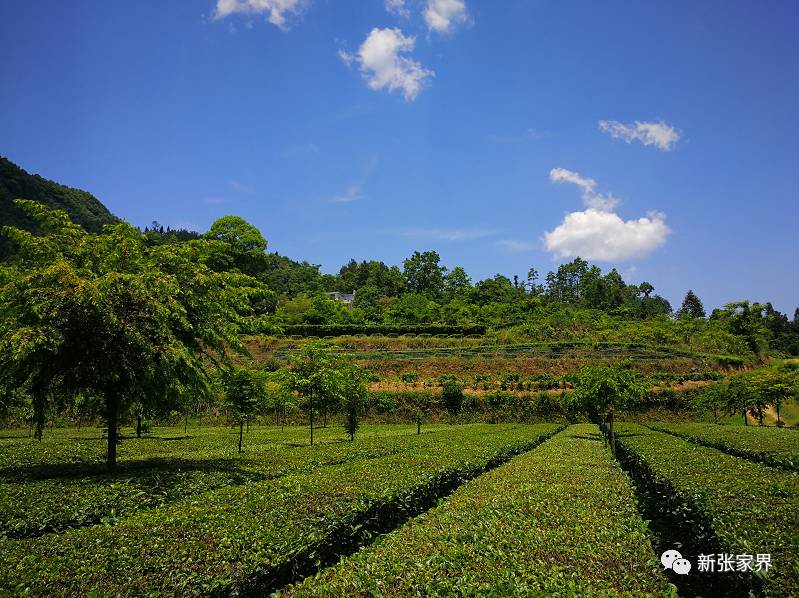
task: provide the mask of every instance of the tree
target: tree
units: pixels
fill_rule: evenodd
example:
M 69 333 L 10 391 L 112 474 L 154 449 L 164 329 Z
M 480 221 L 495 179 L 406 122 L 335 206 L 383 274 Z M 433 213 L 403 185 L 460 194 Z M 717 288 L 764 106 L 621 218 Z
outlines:
M 717 383 L 706 386 L 694 401 L 694 406 L 699 409 L 708 409 L 712 411 L 714 419 L 714 423 L 718 423 L 718 410 L 724 408 L 726 404 L 727 386 L 722 383 Z
M 223 270 L 235 269 L 251 276 L 256 276 L 266 270 L 267 262 L 265 253 L 267 242 L 258 229 L 239 216 L 223 216 L 215 221 L 204 236 L 207 239 L 218 241 L 225 245 L 216 253 L 213 265 L 216 269 Z
M 360 369 L 353 365 L 342 368 L 339 372 L 339 393 L 341 402 L 344 408 L 345 415 L 344 428 L 349 435 L 352 442 L 359 427 L 359 418 L 363 410 L 366 403 L 367 393 L 367 387 L 362 373 Z
M 282 373 L 282 383 L 287 390 L 294 392 L 308 400 L 308 404 L 310 435 L 310 444 L 313 445 L 314 437 L 314 429 L 315 409 L 318 404 L 325 404 L 339 396 L 337 383 L 339 360 L 330 347 L 315 343 L 311 343 L 303 347 L 297 356 L 291 356 L 289 367 Z
M 444 381 L 442 388 L 442 401 L 446 409 L 453 415 L 455 415 L 460 412 L 464 399 L 463 388 L 455 378 L 449 378 Z
M 115 469 L 119 418 L 133 402 L 160 403 L 177 391 L 199 394 L 210 392 L 206 362 L 227 363 L 230 350 L 245 351 L 238 334 L 238 323 L 249 310 L 249 293 L 260 285 L 253 279 L 239 274 L 213 272 L 205 263 L 211 253 L 208 240 L 147 247 L 140 231 L 124 223 L 108 226 L 103 234 L 90 234 L 71 222 L 65 212 L 50 210 L 35 202 L 18 200 L 16 204 L 37 221 L 44 237 L 13 228 L 3 229 L 21 248 L 11 264 L 0 266 L 0 375 L 29 390 L 41 420 L 47 402 L 60 397 L 72 397 L 81 392 L 102 397 L 108 429 L 107 467 Z
M 644 281 L 638 287 L 640 292 L 643 293 L 645 298 L 649 298 L 649 296 L 654 290 L 654 286 L 648 282 Z
M 465 270 L 460 266 L 456 266 L 453 270 L 445 274 L 443 288 L 445 296 L 451 300 L 457 298 L 464 297 L 471 288 L 471 280 Z
M 697 318 L 705 318 L 706 316 L 705 310 L 701 301 L 697 295 L 690 289 L 686 294 L 686 295 L 680 308 L 677 313 L 680 317 Z
M 257 372 L 247 367 L 241 366 L 234 366 L 223 373 L 222 380 L 227 407 L 233 417 L 239 424 L 239 432 L 238 453 L 242 452 L 244 425 L 245 421 L 249 420 L 263 405 L 265 398 L 265 391 L 264 384 Z
M 441 296 L 444 286 L 444 275 L 447 269 L 440 265 L 440 257 L 436 251 L 426 251 L 422 253 L 416 251 L 411 257 L 403 261 L 403 274 L 408 290 L 413 293 L 422 294 L 430 298 L 436 299 Z
M 606 419 L 609 423 L 609 433 L 612 450 L 615 452 L 614 410 L 618 408 L 630 408 L 636 405 L 645 393 L 645 389 L 639 380 L 637 373 L 632 370 L 616 366 L 589 366 L 581 369 L 572 379 L 575 384 L 575 388 L 571 395 L 571 409 L 581 411 L 588 414 L 593 421 L 600 421 L 600 414 L 606 413 Z

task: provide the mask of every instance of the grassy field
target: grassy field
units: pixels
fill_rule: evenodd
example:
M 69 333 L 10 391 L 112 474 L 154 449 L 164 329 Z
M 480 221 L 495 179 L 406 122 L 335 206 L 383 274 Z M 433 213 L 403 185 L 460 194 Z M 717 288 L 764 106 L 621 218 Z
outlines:
M 48 430 L 41 444 L 28 437 L 25 430 L 4 430 L 0 436 L 0 593 L 43 596 L 235 594 L 348 595 L 648 595 L 661 596 L 720 591 L 697 571 L 684 578 L 663 571 L 656 558 L 675 541 L 707 551 L 771 552 L 775 567 L 767 574 L 737 576 L 722 587 L 725 594 L 787 595 L 798 590 L 799 474 L 753 460 L 793 461 L 792 430 L 736 428 L 703 424 L 620 424 L 618 464 L 593 424 L 428 425 L 419 433 L 410 425 L 366 425 L 352 443 L 338 426 L 317 430 L 317 445 L 309 446 L 306 426 L 254 427 L 245 436 L 245 453 L 237 455 L 237 430 L 226 427 L 157 428 L 141 439 L 126 437 L 120 445 L 120 468 L 114 475 L 103 472 L 103 432 L 95 428 Z M 648 498 L 653 490 L 674 496 L 669 513 L 655 512 Z M 705 445 L 723 442 L 739 451 L 736 457 Z M 674 513 L 684 513 L 686 521 L 674 521 Z

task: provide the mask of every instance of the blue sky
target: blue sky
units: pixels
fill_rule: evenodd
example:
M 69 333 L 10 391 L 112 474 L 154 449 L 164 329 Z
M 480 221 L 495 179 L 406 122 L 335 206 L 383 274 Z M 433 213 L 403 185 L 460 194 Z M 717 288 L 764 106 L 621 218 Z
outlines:
M 141 227 L 153 220 L 203 231 L 221 214 L 239 214 L 260 228 L 273 250 L 335 271 L 351 257 L 398 264 L 415 250 L 436 249 L 447 266 L 463 265 L 475 280 L 498 273 L 524 276 L 531 265 L 544 272 L 578 252 L 608 269 L 615 265 L 630 282 L 649 281 L 674 304 L 692 287 L 710 308 L 737 299 L 769 300 L 790 315 L 799 303 L 797 174 L 799 170 L 799 37 L 799 6 L 795 2 L 677 1 L 607 2 L 434 0 L 226 0 L 106 2 L 6 0 L 0 4 L 0 36 L 5 46 L 0 68 L 0 153 L 30 171 L 93 192 L 116 214 Z

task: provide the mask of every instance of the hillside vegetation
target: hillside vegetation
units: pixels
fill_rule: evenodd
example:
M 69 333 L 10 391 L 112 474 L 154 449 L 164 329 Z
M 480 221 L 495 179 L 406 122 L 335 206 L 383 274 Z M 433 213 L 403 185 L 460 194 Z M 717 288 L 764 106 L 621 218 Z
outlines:
M 65 186 L 37 175 L 29 173 L 0 155 L 0 225 L 11 226 L 34 232 L 39 230 L 37 224 L 17 206 L 13 203 L 14 199 L 22 198 L 37 201 L 53 209 L 65 210 L 72 221 L 80 225 L 90 232 L 100 232 L 103 225 L 118 222 L 117 218 L 95 197 L 89 192 Z M 0 236 L 0 259 L 5 259 L 11 251 L 10 241 L 4 236 Z

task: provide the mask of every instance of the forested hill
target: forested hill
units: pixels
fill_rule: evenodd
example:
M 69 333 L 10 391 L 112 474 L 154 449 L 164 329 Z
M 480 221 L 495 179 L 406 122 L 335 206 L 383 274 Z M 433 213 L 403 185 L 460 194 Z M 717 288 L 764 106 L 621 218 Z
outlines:
M 92 232 L 99 232 L 103 225 L 119 221 L 96 197 L 85 191 L 65 186 L 26 171 L 4 157 L 0 157 L 0 226 L 10 225 L 32 231 L 36 228 L 34 223 L 12 203 L 14 199 L 21 198 L 38 201 L 52 208 L 65 210 L 72 220 Z M 0 259 L 5 258 L 9 250 L 9 241 L 0 236 Z

